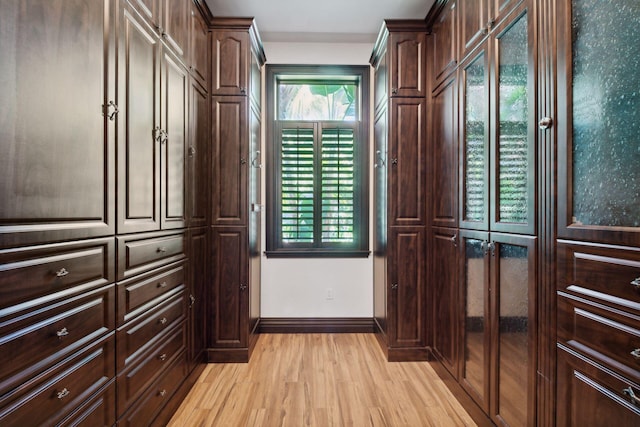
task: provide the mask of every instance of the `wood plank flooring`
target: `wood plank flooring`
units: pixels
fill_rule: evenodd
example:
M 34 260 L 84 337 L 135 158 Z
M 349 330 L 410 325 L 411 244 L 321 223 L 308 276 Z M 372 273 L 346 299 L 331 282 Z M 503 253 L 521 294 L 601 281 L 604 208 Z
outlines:
M 428 362 L 386 362 L 373 334 L 261 334 L 250 362 L 246 364 L 209 364 L 170 422 L 168 426 L 319 426 L 435 426 L 472 426 L 476 425 L 439 378 Z

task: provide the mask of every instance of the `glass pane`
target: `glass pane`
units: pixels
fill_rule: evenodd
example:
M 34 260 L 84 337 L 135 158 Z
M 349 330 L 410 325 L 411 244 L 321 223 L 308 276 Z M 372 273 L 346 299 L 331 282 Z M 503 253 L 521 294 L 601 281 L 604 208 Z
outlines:
M 526 425 L 527 416 L 529 364 L 528 355 L 528 283 L 529 279 L 528 262 L 528 249 L 524 247 L 505 244 L 499 244 L 499 288 L 499 404 L 498 413 L 510 426 Z
M 281 184 L 282 210 L 281 217 L 282 239 L 283 243 L 314 243 L 314 215 L 314 128 L 298 128 L 296 129 L 283 129 L 281 135 L 282 152 L 281 156 L 282 166 Z
M 529 215 L 528 208 L 528 183 L 530 178 L 528 174 L 528 165 L 530 160 L 528 155 L 530 142 L 527 129 L 529 115 L 528 108 L 528 75 L 527 16 L 525 14 L 500 37 L 499 60 L 499 85 L 498 89 L 499 107 L 498 170 L 499 177 L 498 188 L 498 205 L 497 220 L 501 222 L 518 223 L 526 223 Z
M 640 37 L 640 2 L 636 0 L 621 0 L 611 3 L 594 0 L 573 0 L 572 4 L 573 96 L 573 222 L 577 224 L 639 227 L 640 223 L 638 208 L 640 204 L 640 90 L 640 56 L 638 52 L 638 41 Z
M 487 91 L 485 80 L 484 53 L 465 69 L 465 177 L 465 193 L 464 220 L 483 222 L 485 218 L 485 194 L 486 184 L 484 180 L 486 163 L 487 159 L 485 154 L 487 113 Z
M 465 290 L 466 294 L 465 327 L 465 350 L 464 377 L 475 389 L 478 394 L 484 398 L 485 350 L 484 346 L 485 326 L 485 294 L 484 290 L 485 266 L 483 250 L 481 247 L 482 241 L 473 239 L 465 239 Z
M 354 221 L 355 171 L 354 156 L 355 142 L 353 129 L 323 128 L 322 133 L 322 168 L 321 181 L 322 229 L 321 234 L 323 242 L 354 243 Z
M 278 82 L 278 120 L 329 120 L 352 121 L 357 120 L 356 106 L 357 84 L 350 82 L 335 84 L 307 84 Z

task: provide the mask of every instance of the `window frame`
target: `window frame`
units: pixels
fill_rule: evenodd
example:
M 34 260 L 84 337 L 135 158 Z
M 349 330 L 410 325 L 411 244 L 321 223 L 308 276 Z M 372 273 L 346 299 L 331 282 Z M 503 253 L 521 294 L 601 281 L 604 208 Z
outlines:
M 370 66 L 332 65 L 266 65 L 266 158 L 268 159 L 266 173 L 267 195 L 266 224 L 266 256 L 276 258 L 365 258 L 369 256 L 369 175 L 368 166 L 369 160 L 370 88 L 369 84 Z M 345 123 L 350 128 L 355 122 L 355 155 L 354 233 L 354 245 L 347 245 L 337 242 L 322 243 L 320 236 L 314 234 L 317 243 L 288 244 L 283 242 L 281 230 L 280 217 L 282 211 L 281 200 L 281 149 L 277 133 L 287 121 L 278 121 L 278 81 L 312 82 L 320 84 L 331 81 L 331 77 L 342 78 L 346 76 L 355 77 L 358 83 L 359 105 L 355 108 L 360 117 L 355 121 L 325 120 L 312 120 L 308 121 L 290 120 L 291 123 L 300 122 L 312 124 L 314 128 L 323 123 Z M 314 175 L 314 191 L 318 191 L 316 198 L 321 197 L 320 168 L 316 168 Z M 322 154 L 321 145 L 313 149 L 317 159 Z M 315 211 L 314 222 L 321 219 L 321 212 Z

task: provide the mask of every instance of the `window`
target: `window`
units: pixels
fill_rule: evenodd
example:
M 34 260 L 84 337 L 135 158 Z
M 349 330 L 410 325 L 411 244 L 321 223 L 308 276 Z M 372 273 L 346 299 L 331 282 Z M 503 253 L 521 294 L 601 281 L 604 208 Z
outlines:
M 369 101 L 369 66 L 299 66 L 267 65 L 268 165 L 267 257 L 368 257 L 368 183 L 367 174 Z

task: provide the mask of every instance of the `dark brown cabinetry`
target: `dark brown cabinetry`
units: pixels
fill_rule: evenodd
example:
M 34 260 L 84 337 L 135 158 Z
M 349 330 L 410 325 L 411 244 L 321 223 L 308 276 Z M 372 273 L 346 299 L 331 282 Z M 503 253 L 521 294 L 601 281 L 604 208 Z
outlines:
M 153 27 L 154 34 L 163 39 L 171 48 L 176 54 L 182 57 L 188 55 L 189 27 L 190 1 L 158 0 L 126 0 L 149 25 Z
M 431 62 L 426 64 L 430 67 L 430 79 L 433 87 L 435 87 L 451 74 L 456 69 L 458 62 L 458 55 L 457 44 L 458 38 L 457 27 L 458 15 L 457 0 L 451 0 L 444 3 L 442 10 L 435 18 L 435 22 L 430 35 L 431 41 L 429 55 Z
M 261 210 L 260 188 L 261 167 L 260 136 L 261 132 L 260 75 L 265 57 L 253 19 L 235 18 L 217 18 L 213 21 L 212 40 L 212 138 L 211 257 L 213 290 L 209 298 L 212 322 L 207 332 L 209 361 L 247 362 L 253 347 L 260 309 L 260 260 Z
M 210 59 L 211 57 L 210 34 L 207 22 L 198 9 L 194 1 L 191 3 L 190 18 L 190 52 L 189 57 L 191 65 L 190 70 L 193 77 L 207 90 L 209 89 L 210 79 L 209 81 L 211 63 Z
M 426 115 L 426 64 L 424 60 L 426 52 L 426 25 L 420 21 L 386 20 L 380 33 L 371 59 L 375 72 L 375 100 L 376 106 L 374 130 L 375 148 L 374 202 L 375 206 L 374 293 L 374 317 L 380 342 L 389 360 L 423 360 L 427 359 L 426 276 L 426 243 L 425 226 L 427 222 Z

